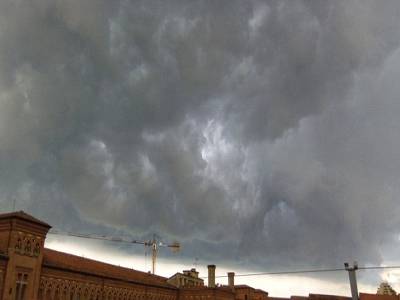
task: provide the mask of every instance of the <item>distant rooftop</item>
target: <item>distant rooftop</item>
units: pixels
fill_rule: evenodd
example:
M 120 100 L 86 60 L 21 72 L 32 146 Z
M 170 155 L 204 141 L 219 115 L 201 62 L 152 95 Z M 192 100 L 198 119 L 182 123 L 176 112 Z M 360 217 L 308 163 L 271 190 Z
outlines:
M 396 291 L 392 288 L 388 282 L 382 282 L 379 287 L 377 291 L 377 295 L 397 295 Z

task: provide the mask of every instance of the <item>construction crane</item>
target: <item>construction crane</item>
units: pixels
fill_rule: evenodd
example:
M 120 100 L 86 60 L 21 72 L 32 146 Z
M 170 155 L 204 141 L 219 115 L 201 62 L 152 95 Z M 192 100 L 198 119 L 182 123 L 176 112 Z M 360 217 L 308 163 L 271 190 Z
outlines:
M 152 274 L 155 274 L 156 267 L 156 263 L 158 252 L 160 247 L 166 247 L 170 248 L 174 252 L 178 252 L 181 246 L 179 242 L 165 243 L 157 239 L 155 234 L 151 240 L 144 241 L 138 240 L 133 240 L 124 238 L 101 235 L 83 234 L 67 232 L 63 232 L 56 230 L 50 230 L 49 234 L 57 235 L 61 235 L 81 238 L 101 240 L 107 241 L 128 243 L 135 244 L 141 244 L 147 247 L 151 248 L 152 254 Z

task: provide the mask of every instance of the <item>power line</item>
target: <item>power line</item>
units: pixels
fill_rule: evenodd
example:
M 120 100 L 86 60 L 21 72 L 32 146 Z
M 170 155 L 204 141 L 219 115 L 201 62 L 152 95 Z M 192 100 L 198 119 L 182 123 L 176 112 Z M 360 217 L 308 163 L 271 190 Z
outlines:
M 286 275 L 297 274 L 318 273 L 324 273 L 331 272 L 348 271 L 344 268 L 331 268 L 329 269 L 314 269 L 302 270 L 284 271 L 264 272 L 254 273 L 250 273 L 236 274 L 235 277 L 244 277 L 257 276 L 278 275 Z M 391 269 L 400 269 L 400 266 L 367 266 L 365 267 L 358 267 L 358 270 L 370 270 Z M 225 278 L 229 276 L 227 275 L 219 275 L 215 277 L 218 278 Z M 200 277 L 203 278 L 209 278 L 207 277 Z
M 324 273 L 333 272 L 348 271 L 344 268 L 328 268 L 326 269 L 309 269 L 303 270 L 281 271 L 268 272 L 250 273 L 236 274 L 235 277 L 246 277 L 257 276 L 280 275 L 307 274 L 316 273 Z M 134 243 L 147 244 L 147 242 L 140 241 L 120 238 L 116 237 L 111 238 L 107 236 L 99 235 L 87 235 L 75 233 L 67 232 L 61 232 L 53 230 L 49 232 L 49 234 L 58 235 L 62 235 L 75 237 L 89 239 L 102 240 L 106 240 L 115 242 Z M 358 267 L 358 270 L 373 270 L 396 269 L 400 269 L 400 266 L 393 265 L 395 266 L 370 266 Z M 229 277 L 226 275 L 219 275 L 214 278 L 224 278 Z M 206 276 L 201 278 L 205 279 L 209 277 Z
M 360 267 L 357 269 L 362 270 L 371 270 L 388 269 L 400 269 L 400 266 L 370 266 L 366 267 Z
M 181 246 L 179 242 L 165 243 L 157 239 L 155 234 L 152 240 L 142 241 L 124 238 L 112 236 L 100 235 L 88 234 L 84 234 L 68 232 L 62 232 L 55 230 L 53 230 L 48 233 L 51 234 L 69 236 L 81 238 L 99 240 L 115 242 L 119 242 L 135 244 L 141 244 L 147 247 L 151 247 L 152 253 L 152 273 L 155 274 L 156 264 L 157 255 L 160 247 L 167 247 L 171 249 L 171 250 L 175 252 L 179 251 Z
M 334 268 L 330 269 L 323 269 L 303 270 L 283 271 L 267 272 L 251 273 L 235 274 L 235 277 L 245 277 L 255 276 L 276 275 L 281 275 L 300 274 L 313 273 L 332 272 L 343 271 L 346 269 L 342 268 Z M 227 275 L 219 275 L 214 277 L 218 278 L 224 278 L 229 276 Z M 201 277 L 204 278 L 209 278 L 207 277 Z
M 118 237 L 112 237 L 104 235 L 91 235 L 75 233 L 67 232 L 60 232 L 56 230 L 52 230 L 48 232 L 48 234 L 69 236 L 81 238 L 99 240 L 103 240 L 115 242 L 120 242 L 129 243 L 142 244 L 147 245 L 148 241 L 141 241 L 126 239 Z

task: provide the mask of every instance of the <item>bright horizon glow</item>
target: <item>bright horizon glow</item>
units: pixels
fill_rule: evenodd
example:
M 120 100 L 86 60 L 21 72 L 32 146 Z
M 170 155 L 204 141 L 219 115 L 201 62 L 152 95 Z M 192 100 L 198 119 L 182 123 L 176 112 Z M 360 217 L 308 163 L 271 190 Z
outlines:
M 296 295 L 301 296 L 307 296 L 310 294 L 326 294 L 346 296 L 350 296 L 350 289 L 347 280 L 347 273 L 343 272 L 344 280 L 342 283 L 296 275 L 286 275 L 235 277 L 235 284 L 245 284 L 268 292 L 270 296 L 281 297 L 288 297 Z M 76 239 L 68 237 L 62 239 L 51 236 L 47 238 L 45 246 L 48 248 L 119 266 L 137 270 L 148 273 L 151 268 L 151 256 L 129 255 L 122 251 L 95 241 L 78 242 Z M 205 278 L 207 275 L 207 263 L 195 266 L 188 261 L 158 258 L 156 268 L 156 274 L 168 278 L 176 273 L 186 269 L 196 268 L 199 272 L 199 276 Z M 394 289 L 399 290 L 400 286 L 399 281 L 400 275 L 400 271 L 386 271 L 380 273 L 382 280 L 388 280 Z M 216 276 L 224 276 L 228 271 L 233 271 L 237 274 L 256 273 L 251 270 L 239 269 L 217 264 Z M 358 287 L 359 292 L 366 293 L 376 293 L 378 282 L 376 286 L 366 285 L 359 282 Z M 227 285 L 227 277 L 216 278 L 216 283 L 223 285 Z M 205 279 L 205 286 L 207 283 L 207 279 Z

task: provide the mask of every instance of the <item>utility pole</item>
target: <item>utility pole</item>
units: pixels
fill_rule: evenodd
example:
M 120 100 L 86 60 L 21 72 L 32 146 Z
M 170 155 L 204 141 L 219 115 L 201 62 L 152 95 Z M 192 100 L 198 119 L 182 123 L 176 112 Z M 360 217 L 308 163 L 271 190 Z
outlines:
M 354 262 L 352 267 L 349 266 L 349 263 L 345 262 L 344 264 L 345 268 L 348 272 L 349 276 L 350 285 L 352 297 L 352 300 L 358 300 L 358 292 L 356 274 L 356 270 L 358 269 L 358 265 L 357 262 Z
M 151 245 L 152 249 L 152 274 L 155 274 L 156 264 L 157 255 L 158 251 L 158 246 L 159 246 L 156 240 L 155 236 L 154 234 L 153 240 Z

